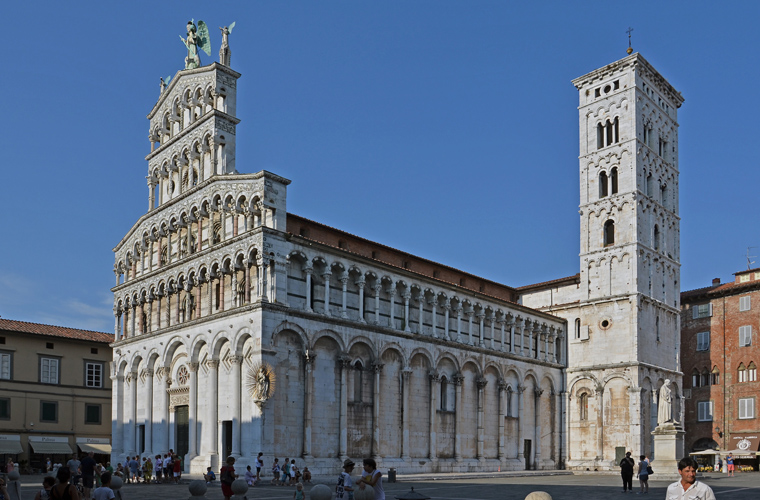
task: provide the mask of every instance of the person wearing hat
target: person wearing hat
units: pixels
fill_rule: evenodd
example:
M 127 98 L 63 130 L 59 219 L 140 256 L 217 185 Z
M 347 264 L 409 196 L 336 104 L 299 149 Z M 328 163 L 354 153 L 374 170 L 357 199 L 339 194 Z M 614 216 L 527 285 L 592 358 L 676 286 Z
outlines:
M 349 459 L 346 459 L 343 464 L 343 471 L 339 476 L 336 488 L 336 500 L 353 500 L 353 492 L 354 490 L 352 480 L 350 475 L 354 468 L 355 463 Z

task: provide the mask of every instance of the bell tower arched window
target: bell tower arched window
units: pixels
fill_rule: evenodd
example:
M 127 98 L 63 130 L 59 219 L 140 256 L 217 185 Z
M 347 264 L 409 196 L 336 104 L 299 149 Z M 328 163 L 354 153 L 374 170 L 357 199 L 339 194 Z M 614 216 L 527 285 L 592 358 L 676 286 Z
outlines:
M 660 248 L 660 231 L 658 225 L 655 224 L 653 232 L 653 246 L 655 250 L 659 250 Z
M 355 402 L 362 402 L 363 371 L 363 366 L 361 361 L 357 361 L 354 365 L 354 398 L 353 398 Z
M 610 175 L 611 193 L 613 195 L 618 193 L 618 169 L 614 167 L 611 171 Z
M 580 395 L 579 400 L 579 421 L 588 421 L 588 394 L 584 392 Z
M 446 411 L 448 406 L 447 396 L 448 392 L 448 381 L 445 376 L 441 378 L 440 391 L 440 408 L 442 411 Z
M 615 244 L 615 232 L 614 221 L 609 220 L 604 223 L 603 238 L 603 243 L 605 247 L 610 246 Z
M 606 172 L 602 171 L 599 175 L 599 197 L 602 198 L 606 197 L 608 194 L 608 178 Z

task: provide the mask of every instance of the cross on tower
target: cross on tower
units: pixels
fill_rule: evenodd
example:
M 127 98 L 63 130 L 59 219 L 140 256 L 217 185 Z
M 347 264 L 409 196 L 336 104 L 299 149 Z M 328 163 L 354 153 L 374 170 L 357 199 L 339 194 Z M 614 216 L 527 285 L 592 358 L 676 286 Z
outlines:
M 629 27 L 629 29 L 625 32 L 628 34 L 629 44 L 629 49 L 631 46 L 631 33 L 634 31 L 633 28 Z

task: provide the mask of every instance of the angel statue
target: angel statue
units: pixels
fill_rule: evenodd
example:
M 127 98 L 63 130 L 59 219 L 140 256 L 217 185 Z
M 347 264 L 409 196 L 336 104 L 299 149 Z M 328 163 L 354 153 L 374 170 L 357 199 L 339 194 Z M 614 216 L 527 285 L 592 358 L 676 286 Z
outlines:
M 231 55 L 231 51 L 229 47 L 228 39 L 229 35 L 232 31 L 235 26 L 235 22 L 232 22 L 229 26 L 221 27 L 219 28 L 222 34 L 222 42 L 221 47 L 219 53 L 220 63 L 226 66 L 230 66 Z
M 202 66 L 198 52 L 198 48 L 202 50 L 208 55 L 210 55 L 210 45 L 208 28 L 205 22 L 199 20 L 197 28 L 192 20 L 187 23 L 187 39 L 180 38 L 187 48 L 187 56 L 185 59 L 185 69 L 194 69 Z

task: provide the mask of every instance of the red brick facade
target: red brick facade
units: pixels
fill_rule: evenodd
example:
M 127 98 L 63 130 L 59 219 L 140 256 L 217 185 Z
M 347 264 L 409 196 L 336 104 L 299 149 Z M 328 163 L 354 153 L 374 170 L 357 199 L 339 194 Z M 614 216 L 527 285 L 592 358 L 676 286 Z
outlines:
M 760 451 L 760 382 L 758 382 L 756 365 L 760 364 L 760 269 L 736 273 L 734 282 L 721 284 L 716 279 L 711 287 L 681 293 L 681 358 L 686 399 L 684 422 L 686 434 L 685 449 L 689 452 L 717 446 L 721 450 L 744 450 L 742 456 L 748 457 L 740 462 L 757 467 L 756 452 Z M 712 402 L 712 416 L 708 414 Z

